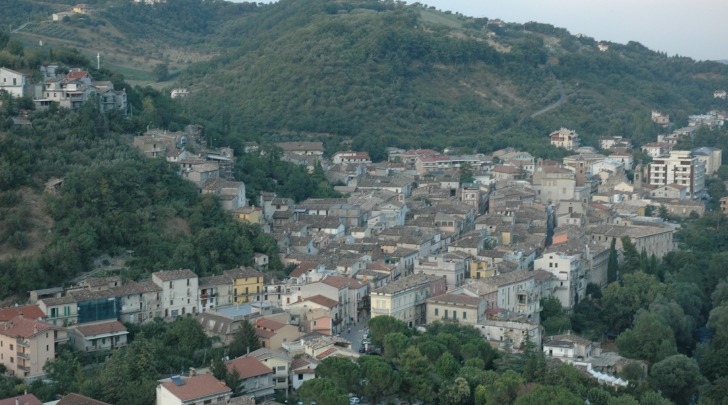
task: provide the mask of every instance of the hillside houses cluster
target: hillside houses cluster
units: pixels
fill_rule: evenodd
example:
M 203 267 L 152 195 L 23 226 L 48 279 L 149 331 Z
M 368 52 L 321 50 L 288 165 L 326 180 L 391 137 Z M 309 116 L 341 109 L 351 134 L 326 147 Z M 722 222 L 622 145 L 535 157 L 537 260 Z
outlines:
M 46 109 L 53 103 L 65 108 L 75 111 L 92 99 L 96 99 L 102 113 L 116 110 L 126 115 L 127 109 L 127 97 L 125 89 L 115 89 L 112 82 L 95 80 L 88 71 L 77 68 L 66 69 L 56 65 L 40 66 L 42 81 L 33 85 L 26 74 L 0 67 L 0 90 L 4 90 L 14 97 L 31 97 L 37 109 Z
M 578 134 L 563 128 L 550 136 L 574 153 L 558 161 L 540 159 L 511 147 L 488 154 L 448 154 L 433 150 L 388 148 L 388 161 L 373 163 L 365 152 L 343 151 L 328 158 L 321 142 L 289 142 L 277 144 L 287 159 L 302 165 L 320 165 L 344 196 L 339 198 L 312 198 L 298 202 L 264 191 L 250 204 L 246 198 L 244 184 L 233 179 L 234 152 L 229 148 L 207 148 L 200 126 L 189 126 L 182 132 L 150 130 L 132 141 L 147 157 L 165 159 L 179 167 L 179 175 L 195 183 L 201 193 L 215 194 L 234 219 L 257 224 L 277 240 L 279 260 L 294 269 L 281 280 L 266 271 L 270 257 L 257 253 L 251 267 L 243 266 L 202 278 L 187 268 L 155 272 L 147 281 L 123 282 L 118 277 L 90 278 L 70 287 L 32 291 L 28 305 L 0 310 L 0 338 L 17 345 L 0 358 L 10 372 L 21 377 L 41 377 L 44 362 L 55 357 L 57 345 L 66 342 L 85 352 L 109 350 L 128 344 L 125 323 L 143 323 L 158 318 L 196 317 L 207 334 L 228 345 L 244 320 L 254 327 L 262 348 L 226 363 L 239 371 L 248 395 L 258 399 L 270 397 L 276 389 L 293 390 L 315 375 L 315 366 L 330 355 L 355 359 L 361 355 L 360 344 L 338 336 L 373 317 L 389 315 L 415 328 L 435 322 L 457 322 L 474 326 L 491 345 L 502 350 L 520 350 L 527 340 L 540 345 L 545 340 L 540 322 L 541 299 L 554 296 L 566 310 L 587 297 L 587 284 L 606 286 L 610 243 L 622 251 L 622 237 L 629 237 L 639 251 L 659 259 L 675 249 L 675 225 L 647 214 L 647 207 L 665 206 L 673 216 L 703 214 L 704 178 L 718 172 L 722 151 L 710 147 L 681 152 L 660 141 L 641 146 L 654 160 L 645 166 L 633 161 L 630 141 L 616 135 L 599 140 L 604 153 L 578 144 Z M 591 349 L 587 355 L 576 349 L 589 344 L 567 336 L 546 340 L 543 348 L 550 356 L 588 363 L 596 378 L 624 365 L 623 359 Z M 232 392 L 204 375 L 191 374 L 159 383 L 158 398 L 183 398 L 189 386 L 216 386 L 209 399 L 228 401 Z M 247 154 L 261 151 L 258 144 L 246 143 Z M 461 183 L 460 175 L 467 172 L 470 178 Z

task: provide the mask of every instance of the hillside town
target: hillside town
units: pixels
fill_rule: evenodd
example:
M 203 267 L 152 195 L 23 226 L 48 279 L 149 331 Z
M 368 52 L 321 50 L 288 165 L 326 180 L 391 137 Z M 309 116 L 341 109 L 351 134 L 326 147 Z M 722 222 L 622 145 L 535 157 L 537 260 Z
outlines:
M 234 178 L 235 151 L 228 147 L 211 147 L 200 126 L 190 125 L 179 133 L 153 128 L 133 139 L 133 146 L 150 159 L 164 159 L 176 166 L 178 175 L 194 183 L 201 194 L 213 194 L 232 219 L 260 226 L 277 240 L 279 259 L 291 272 L 283 279 L 267 271 L 270 257 L 256 252 L 253 265 L 227 269 L 219 275 L 200 277 L 188 268 L 154 272 L 147 281 L 123 281 L 119 276 L 87 278 L 70 286 L 31 291 L 29 302 L 0 310 L 0 362 L 11 374 L 28 379 L 43 378 L 46 362 L 55 358 L 62 343 L 82 352 L 110 351 L 128 345 L 128 325 L 190 316 L 198 320 L 208 336 L 227 346 L 243 322 L 253 325 L 261 348 L 225 362 L 228 368 L 238 370 L 245 398 L 232 398 L 232 390 L 204 370 L 187 370 L 159 382 L 156 404 L 221 403 L 252 403 L 272 399 L 275 391 L 293 392 L 315 375 L 315 367 L 327 357 L 356 358 L 380 351 L 367 339 L 366 321 L 388 315 L 413 328 L 426 328 L 434 322 L 455 322 L 476 328 L 491 346 L 505 352 L 520 352 L 529 340 L 551 358 L 581 367 L 602 383 L 620 387 L 628 383 L 614 376 L 628 364 L 645 362 L 628 359 L 569 332 L 546 338 L 540 320 L 542 298 L 554 297 L 567 312 L 587 296 L 589 284 L 604 288 L 611 281 L 607 267 L 613 243 L 620 258 L 624 243 L 632 243 L 639 252 L 659 260 L 677 247 L 675 218 L 699 217 L 705 213 L 705 179 L 717 175 L 723 151 L 709 146 L 680 151 L 675 146 L 702 126 L 723 126 L 725 113 L 713 112 L 689 117 L 689 124 L 640 147 L 621 136 L 602 136 L 598 149 L 580 145 L 580 135 L 565 127 L 547 134 L 551 145 L 573 152 L 561 161 L 547 160 L 510 147 L 487 154 L 460 154 L 459 148 L 407 150 L 389 147 L 387 161 L 372 162 L 367 152 L 346 150 L 325 157 L 323 142 L 301 141 L 275 143 L 284 160 L 305 166 L 311 173 L 319 167 L 344 197 L 295 201 L 264 191 L 251 202 L 244 183 Z M 103 111 L 126 108 L 125 92 L 116 90 L 110 82 L 95 82 L 87 71 L 44 66 L 41 90 L 31 94 L 26 76 L 0 68 L 2 88 L 16 96 L 35 95 L 36 108 L 48 108 L 52 102 L 76 110 L 95 94 Z M 669 117 L 653 111 L 652 121 L 669 128 Z M 249 141 L 243 153 L 265 153 L 261 145 Z M 49 193 L 63 186 L 63 179 L 54 179 L 46 186 Z M 635 148 L 653 159 L 648 163 L 634 160 Z M 728 209 L 726 197 L 719 204 L 724 212 Z

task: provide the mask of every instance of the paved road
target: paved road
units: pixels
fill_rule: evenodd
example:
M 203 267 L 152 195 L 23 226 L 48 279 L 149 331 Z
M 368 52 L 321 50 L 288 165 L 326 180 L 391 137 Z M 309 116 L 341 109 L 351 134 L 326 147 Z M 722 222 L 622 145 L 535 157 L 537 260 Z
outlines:
M 544 108 L 530 115 L 529 117 L 534 118 L 549 111 L 558 107 L 563 104 L 566 100 L 565 93 L 561 84 L 560 80 L 556 79 L 556 85 L 559 91 L 560 95 L 559 100 Z
M 351 325 L 351 332 L 345 330 L 340 336 L 345 339 L 349 340 L 352 344 L 352 350 L 357 351 L 362 347 L 362 341 L 368 319 L 366 320 L 361 320 L 359 323 Z

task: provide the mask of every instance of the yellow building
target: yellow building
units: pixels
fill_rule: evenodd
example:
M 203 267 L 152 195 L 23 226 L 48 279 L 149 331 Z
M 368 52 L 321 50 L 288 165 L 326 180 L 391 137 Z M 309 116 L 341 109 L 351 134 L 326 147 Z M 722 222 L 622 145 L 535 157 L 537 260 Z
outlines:
M 245 206 L 236 209 L 232 211 L 232 214 L 236 220 L 249 223 L 254 224 L 262 225 L 264 223 L 263 218 L 263 209 L 259 207 Z
M 243 303 L 261 301 L 261 296 L 264 292 L 264 274 L 248 267 L 242 267 L 225 271 L 224 275 L 230 278 L 232 282 L 233 294 L 233 303 Z
M 47 361 L 55 360 L 57 345 L 67 341 L 66 330 L 48 323 L 31 319 L 27 319 L 19 316 L 0 324 L 0 364 L 3 364 L 10 373 L 21 378 L 42 376 L 46 373 L 43 369 Z
M 471 261 L 470 264 L 470 279 L 481 279 L 491 277 L 495 274 L 495 267 L 489 267 L 487 261 Z

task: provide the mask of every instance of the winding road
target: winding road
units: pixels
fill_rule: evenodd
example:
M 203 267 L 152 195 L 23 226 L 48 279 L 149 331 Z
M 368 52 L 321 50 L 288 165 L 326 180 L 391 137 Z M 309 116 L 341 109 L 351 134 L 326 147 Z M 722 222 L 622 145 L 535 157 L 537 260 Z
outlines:
M 566 99 L 564 90 L 560 80 L 556 79 L 556 85 L 558 88 L 560 95 L 560 99 L 555 102 L 540 110 L 530 115 L 530 118 L 534 118 L 556 108 L 565 103 Z

